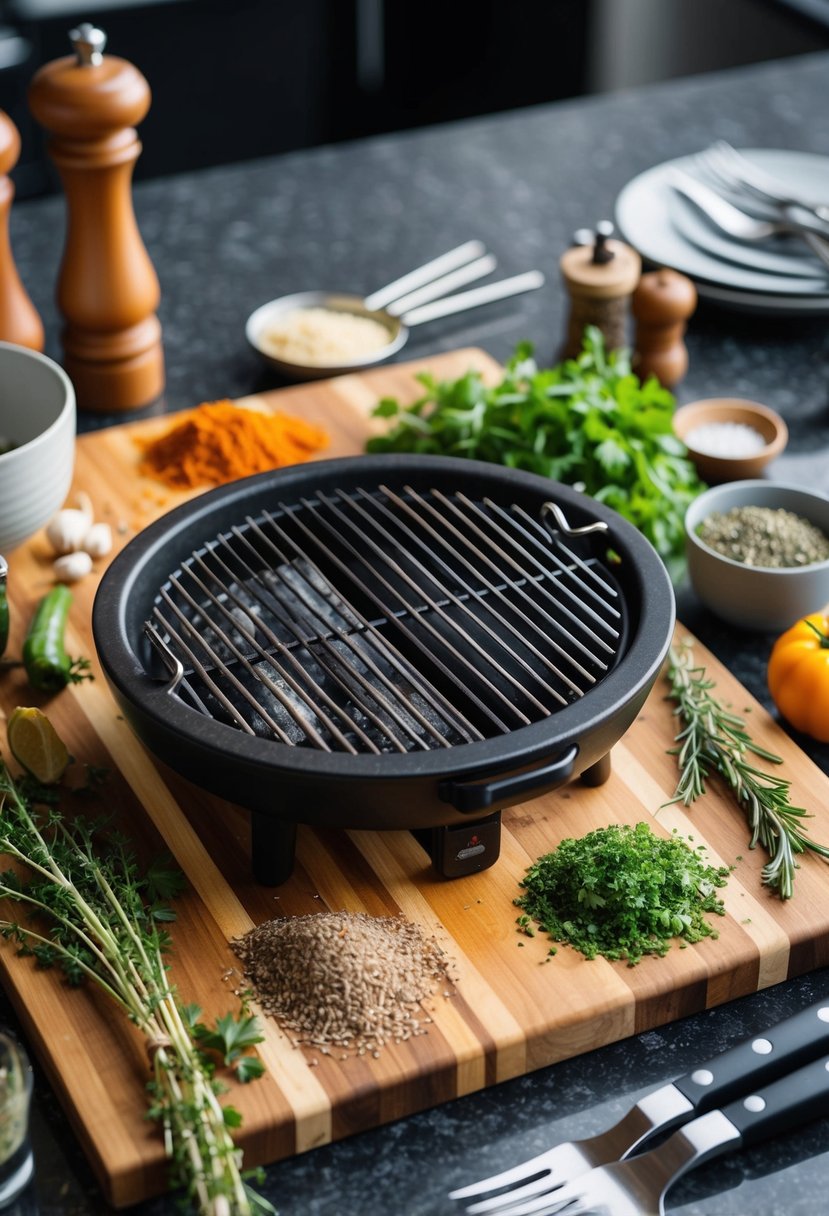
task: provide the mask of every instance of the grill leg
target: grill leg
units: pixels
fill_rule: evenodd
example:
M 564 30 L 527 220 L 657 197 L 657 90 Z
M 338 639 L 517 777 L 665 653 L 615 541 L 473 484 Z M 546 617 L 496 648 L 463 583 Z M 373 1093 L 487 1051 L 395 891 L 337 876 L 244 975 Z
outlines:
M 611 775 L 611 753 L 608 752 L 589 767 L 582 773 L 580 778 L 582 783 L 590 787 L 596 787 L 605 783 Z
M 283 822 L 272 816 L 251 811 L 251 838 L 252 872 L 257 882 L 267 886 L 275 886 L 287 881 L 293 872 L 295 856 L 296 834 L 296 824 Z

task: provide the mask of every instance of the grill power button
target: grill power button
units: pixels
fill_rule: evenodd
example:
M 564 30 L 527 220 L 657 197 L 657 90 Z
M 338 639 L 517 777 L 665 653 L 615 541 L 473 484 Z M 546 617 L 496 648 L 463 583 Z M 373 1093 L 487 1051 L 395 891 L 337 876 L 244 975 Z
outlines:
M 429 854 L 437 873 L 446 878 L 455 878 L 481 871 L 491 866 L 498 859 L 500 851 L 500 811 L 481 820 L 456 826 L 446 826 L 414 831 L 414 835 Z

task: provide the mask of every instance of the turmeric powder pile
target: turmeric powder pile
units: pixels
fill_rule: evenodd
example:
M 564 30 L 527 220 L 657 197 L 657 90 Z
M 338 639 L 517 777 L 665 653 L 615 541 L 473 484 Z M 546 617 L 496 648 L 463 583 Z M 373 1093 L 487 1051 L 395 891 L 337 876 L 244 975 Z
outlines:
M 156 478 L 172 488 L 189 488 L 220 485 L 256 473 L 304 461 L 327 444 L 328 436 L 322 428 L 285 413 L 266 413 L 236 406 L 228 399 L 200 405 L 165 433 L 150 441 L 138 439 L 144 449 L 140 467 L 140 473 Z

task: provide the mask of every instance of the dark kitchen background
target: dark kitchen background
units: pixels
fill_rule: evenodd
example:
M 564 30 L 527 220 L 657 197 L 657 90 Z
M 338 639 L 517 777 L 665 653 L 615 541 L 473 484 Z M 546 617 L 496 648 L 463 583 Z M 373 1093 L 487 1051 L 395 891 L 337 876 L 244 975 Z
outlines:
M 115 0 L 0 0 L 0 105 L 20 128 L 24 149 L 14 176 L 19 198 L 58 188 L 43 150 L 42 135 L 27 110 L 26 88 L 38 66 L 69 52 L 68 31 L 83 20 L 100 25 L 108 35 L 108 51 L 132 61 L 149 80 L 154 105 L 141 128 L 144 150 L 134 175 L 140 179 L 577 96 L 829 47 L 829 0 L 147 0 L 143 3 Z

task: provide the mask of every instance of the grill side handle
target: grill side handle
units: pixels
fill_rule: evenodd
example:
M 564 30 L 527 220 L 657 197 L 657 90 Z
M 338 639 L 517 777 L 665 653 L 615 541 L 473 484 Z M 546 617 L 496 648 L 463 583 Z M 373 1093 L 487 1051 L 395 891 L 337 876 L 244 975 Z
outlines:
M 485 811 L 503 808 L 550 791 L 566 783 L 573 777 L 575 764 L 579 749 L 575 743 L 560 756 L 544 766 L 519 773 L 495 778 L 485 778 L 474 780 L 446 780 L 439 783 L 438 792 L 440 799 L 464 814 L 476 814 Z

